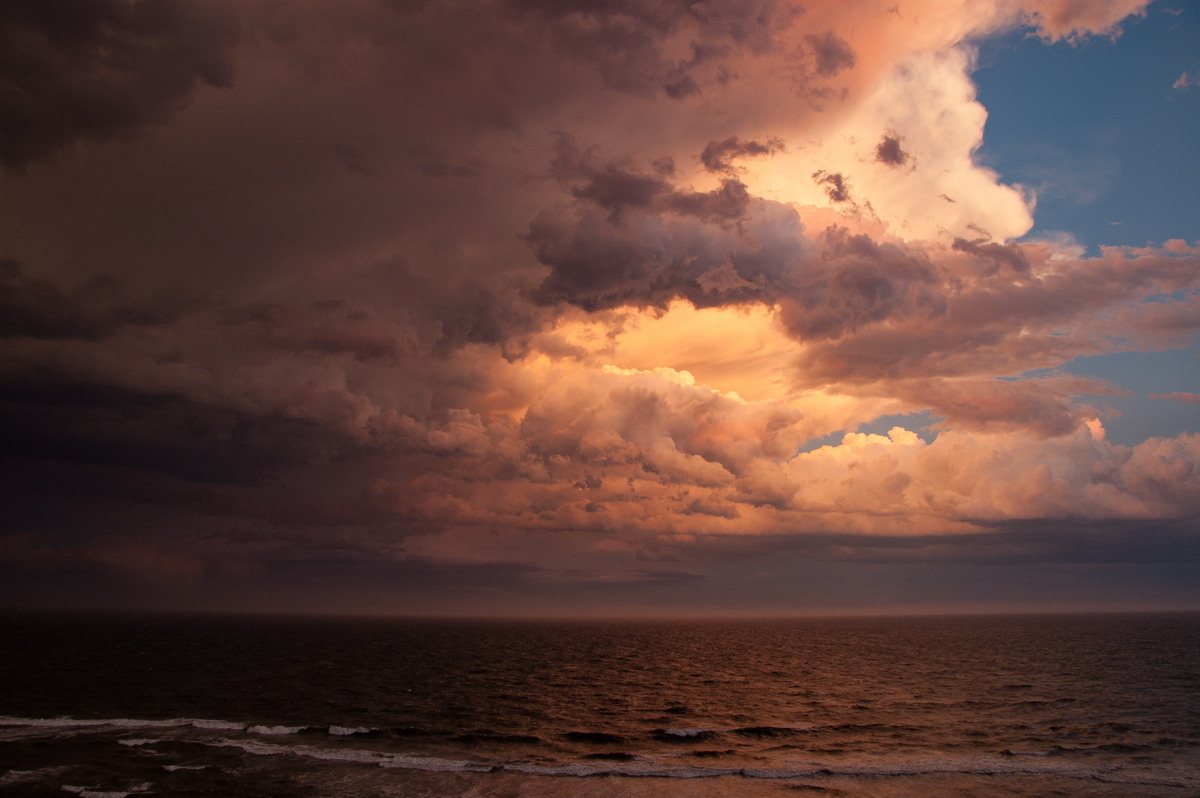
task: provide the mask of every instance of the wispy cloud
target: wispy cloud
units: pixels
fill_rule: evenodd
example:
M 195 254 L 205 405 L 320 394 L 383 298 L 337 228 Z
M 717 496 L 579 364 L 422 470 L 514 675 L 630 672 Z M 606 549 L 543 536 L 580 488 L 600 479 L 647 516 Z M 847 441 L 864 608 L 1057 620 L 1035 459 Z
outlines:
M 1190 73 L 1184 70 L 1171 86 L 1177 91 L 1187 91 L 1193 87 L 1200 86 L 1200 75 Z

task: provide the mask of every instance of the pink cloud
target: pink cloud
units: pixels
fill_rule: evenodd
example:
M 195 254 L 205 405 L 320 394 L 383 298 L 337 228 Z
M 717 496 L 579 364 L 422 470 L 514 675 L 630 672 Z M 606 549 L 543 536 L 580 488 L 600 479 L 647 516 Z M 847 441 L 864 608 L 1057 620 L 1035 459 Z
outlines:
M 1151 394 L 1149 398 L 1154 399 L 1168 400 L 1185 403 L 1200 403 L 1200 394 L 1185 392 L 1172 392 L 1165 394 Z
M 1093 3 L 1082 0 L 1027 0 L 1020 4 L 1022 12 L 1026 13 L 1042 35 L 1052 41 L 1063 39 L 1074 41 L 1088 35 L 1119 34 L 1121 22 L 1131 15 L 1144 15 L 1148 0 L 1099 0 Z

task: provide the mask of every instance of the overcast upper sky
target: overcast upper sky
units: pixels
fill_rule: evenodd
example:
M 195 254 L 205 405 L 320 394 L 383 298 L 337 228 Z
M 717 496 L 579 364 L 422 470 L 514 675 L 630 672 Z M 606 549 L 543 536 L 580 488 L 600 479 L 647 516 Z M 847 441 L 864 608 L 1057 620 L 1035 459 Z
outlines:
M 292 0 L 6 0 L 0 4 L 0 520 L 0 602 L 15 605 L 494 615 L 681 615 L 1077 609 L 1200 608 L 1200 148 L 1200 9 L 1192 2 L 1121 0 Z

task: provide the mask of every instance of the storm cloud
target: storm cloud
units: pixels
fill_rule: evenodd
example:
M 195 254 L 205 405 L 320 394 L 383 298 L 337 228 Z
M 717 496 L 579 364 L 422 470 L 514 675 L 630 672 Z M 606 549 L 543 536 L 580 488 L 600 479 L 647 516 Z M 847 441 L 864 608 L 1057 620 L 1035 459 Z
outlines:
M 966 6 L 763 2 L 315 2 L 92 0 L 64 8 L 9 2 L 0 13 L 0 321 L 3 476 L 14 498 L 1 508 L 0 563 L 10 603 L 97 603 L 278 609 L 295 600 L 308 609 L 538 613 L 565 601 L 572 613 L 720 601 L 742 609 L 865 604 L 796 588 L 798 575 L 886 562 L 937 569 L 1132 560 L 1140 529 L 1163 558 L 1194 557 L 1200 476 L 1195 430 L 1121 445 L 1108 439 L 1106 402 L 1128 387 L 1064 370 L 1076 357 L 1188 347 L 1200 326 L 1200 247 L 1183 239 L 1089 253 L 1067 240 L 1030 239 L 1032 198 L 975 160 L 986 113 L 973 94 L 971 41 L 1021 27 L 1050 41 L 1111 34 L 1144 3 L 981 2 Z M 1180 389 L 1155 396 L 1187 404 L 1195 394 Z

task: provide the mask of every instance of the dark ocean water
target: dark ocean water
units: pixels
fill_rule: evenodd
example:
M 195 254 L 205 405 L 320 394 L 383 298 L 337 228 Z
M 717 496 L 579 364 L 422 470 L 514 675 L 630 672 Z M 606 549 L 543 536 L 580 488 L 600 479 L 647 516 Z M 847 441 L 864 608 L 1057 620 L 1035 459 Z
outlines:
M 1200 796 L 1200 615 L 1045 616 L 694 622 L 511 622 L 215 617 L 25 615 L 0 619 L 0 795 L 465 796 L 704 796 L 815 795 Z

